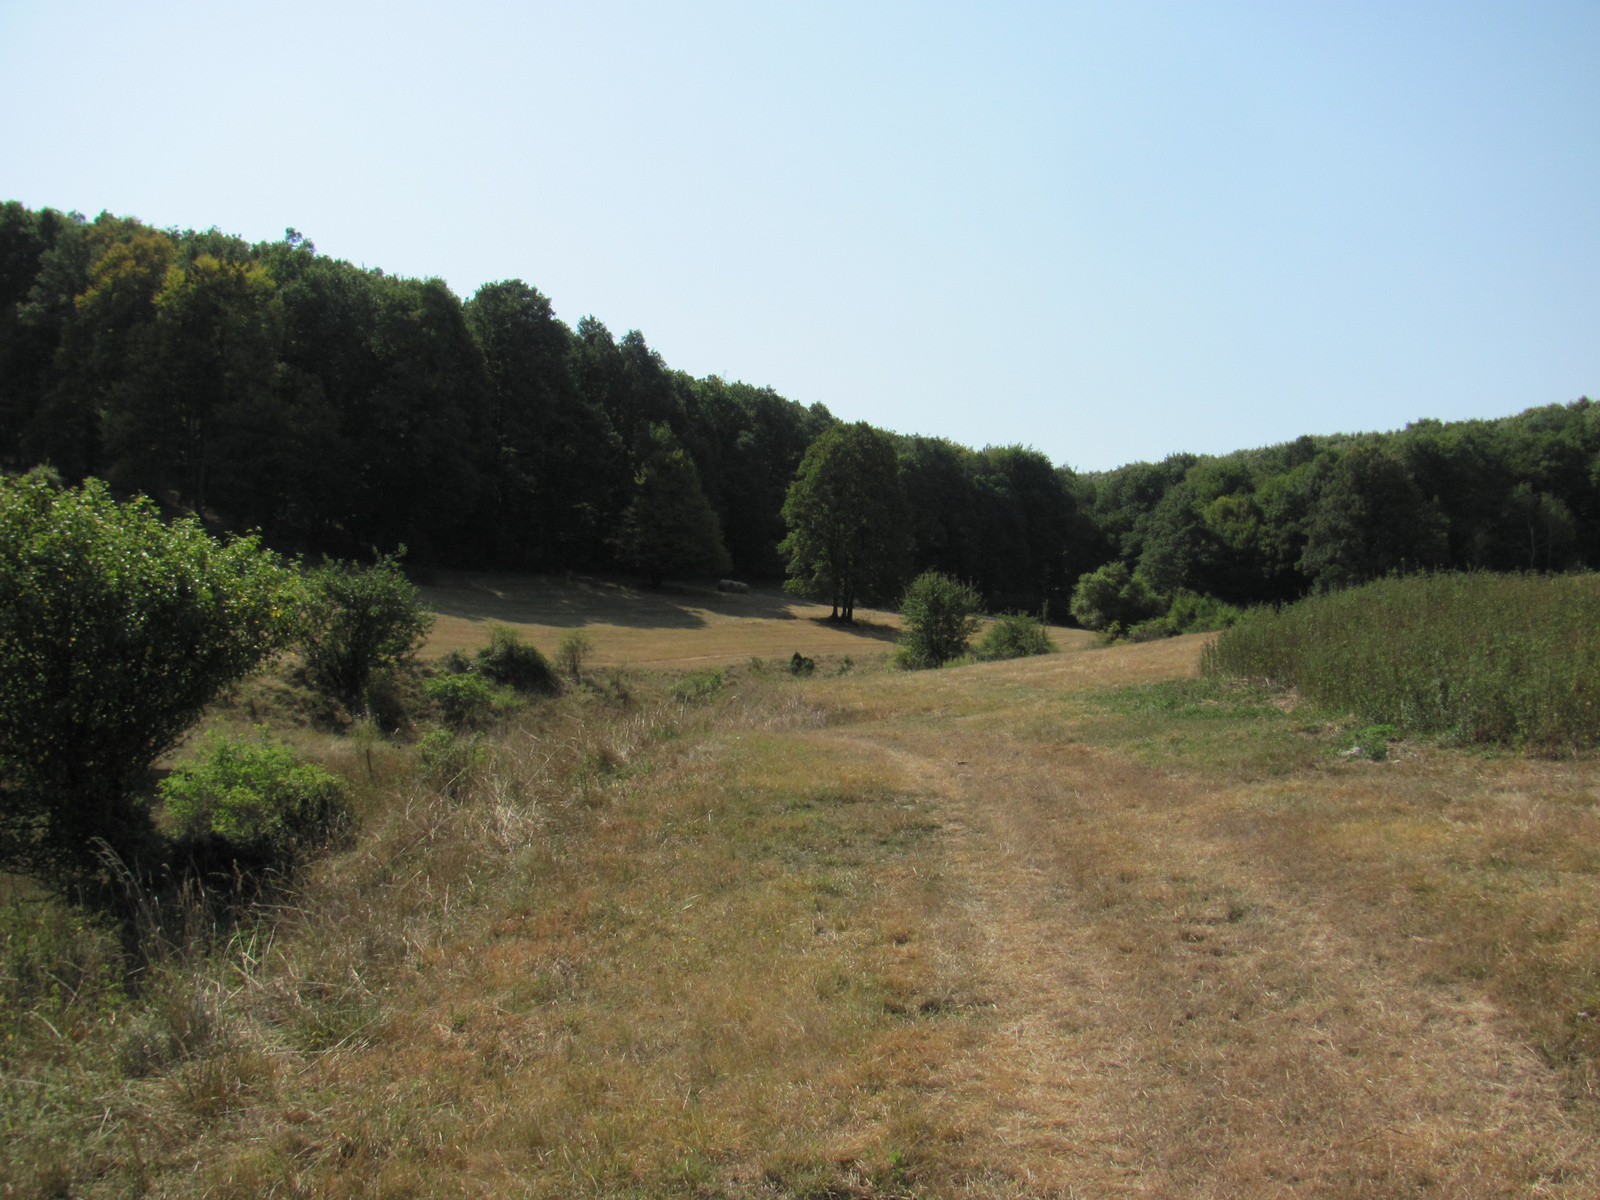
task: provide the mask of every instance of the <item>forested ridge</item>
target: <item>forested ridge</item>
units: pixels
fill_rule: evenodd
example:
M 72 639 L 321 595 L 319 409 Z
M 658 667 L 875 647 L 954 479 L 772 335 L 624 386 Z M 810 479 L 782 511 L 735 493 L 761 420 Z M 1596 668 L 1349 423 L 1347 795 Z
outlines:
M 837 420 L 822 404 L 802 405 L 765 388 L 672 370 L 635 329 L 619 339 L 592 316 L 567 326 L 540 292 L 519 280 L 489 283 L 463 302 L 439 279 L 410 279 L 323 256 L 299 234 L 255 244 L 216 231 L 162 229 L 107 213 L 93 219 L 9 202 L 0 209 L 0 460 L 9 471 L 47 462 L 71 482 L 93 475 L 229 529 L 260 529 L 267 543 L 288 551 L 357 556 L 407 545 L 412 564 L 533 570 L 634 568 L 656 575 L 672 565 L 640 553 L 640 523 L 667 490 L 701 489 L 735 572 L 762 579 L 783 575 L 784 499 L 808 446 Z M 1187 455 L 1081 475 L 1024 446 L 971 449 L 942 439 L 892 435 L 911 519 L 906 572 L 934 569 L 973 583 L 991 608 L 1065 613 L 1076 579 L 1107 562 L 1123 561 L 1161 594 L 1195 591 L 1239 604 L 1282 600 L 1411 568 L 1554 570 L 1600 565 L 1600 408 L 1583 399 L 1491 421 L 1419 422 L 1393 434 L 1320 436 L 1219 457 Z

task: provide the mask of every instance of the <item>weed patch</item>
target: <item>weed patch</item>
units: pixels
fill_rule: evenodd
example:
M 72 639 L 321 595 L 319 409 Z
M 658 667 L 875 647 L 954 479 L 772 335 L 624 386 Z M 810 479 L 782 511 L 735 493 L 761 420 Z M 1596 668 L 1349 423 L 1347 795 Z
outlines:
M 1354 714 L 1365 725 L 1391 724 L 1405 730 L 1448 734 L 1458 740 L 1559 749 L 1593 746 L 1600 736 L 1600 575 L 1530 576 L 1447 574 L 1386 580 L 1327 596 L 1313 597 L 1275 613 L 1259 613 L 1223 634 L 1206 650 L 1201 667 L 1208 676 L 1264 681 L 1296 689 L 1321 708 Z

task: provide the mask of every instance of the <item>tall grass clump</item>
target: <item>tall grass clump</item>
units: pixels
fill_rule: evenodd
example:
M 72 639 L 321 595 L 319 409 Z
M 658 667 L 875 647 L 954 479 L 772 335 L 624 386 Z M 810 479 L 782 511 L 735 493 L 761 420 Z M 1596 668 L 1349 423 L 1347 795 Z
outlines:
M 1290 686 L 1321 707 L 1351 712 L 1367 723 L 1388 723 L 1413 732 L 1444 732 L 1466 741 L 1553 747 L 1594 745 L 1600 739 L 1600 578 L 1592 574 L 1557 576 L 1443 574 L 1389 579 L 1334 594 L 1309 598 L 1274 613 L 1262 612 L 1229 629 L 1203 653 L 1202 672 Z

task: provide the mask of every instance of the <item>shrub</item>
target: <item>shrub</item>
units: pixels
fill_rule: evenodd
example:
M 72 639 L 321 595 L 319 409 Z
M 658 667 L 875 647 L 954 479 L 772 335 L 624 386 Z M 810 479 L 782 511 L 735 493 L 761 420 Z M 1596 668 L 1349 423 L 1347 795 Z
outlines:
M 57 889 L 80 886 L 100 877 L 98 845 L 107 844 L 131 867 L 145 852 L 158 853 L 148 810 L 137 797 L 154 759 L 171 748 L 219 693 L 293 638 L 298 600 L 296 577 L 250 537 L 219 545 L 194 519 L 164 523 L 149 500 L 118 504 L 101 481 L 89 480 L 79 489 L 63 489 L 37 471 L 22 478 L 0 479 L 0 778 L 5 782 L 0 814 L 0 868 L 26 873 Z
M 1214 597 L 1187 590 L 1181 590 L 1173 595 L 1166 616 L 1171 622 L 1174 634 L 1217 631 L 1231 627 L 1244 617 L 1245 610 Z
M 476 657 L 476 667 L 481 674 L 494 682 L 507 686 L 520 693 L 552 695 L 560 692 L 560 685 L 549 663 L 536 647 L 523 641 L 516 631 L 506 626 L 496 624 L 491 631 L 491 641 L 487 647 L 479 651 Z
M 1110 640 L 1124 639 L 1137 643 L 1152 641 L 1188 633 L 1214 631 L 1230 627 L 1243 617 L 1245 611 L 1214 597 L 1180 589 L 1169 600 L 1146 589 L 1142 596 L 1139 590 L 1145 586 L 1136 572 L 1129 577 L 1127 588 L 1116 602 L 1126 615 L 1155 608 L 1157 614 L 1128 625 L 1117 619 L 1101 627 Z
M 455 730 L 481 728 L 488 720 L 495 706 L 496 697 L 494 688 L 481 676 L 475 673 L 446 674 L 427 680 L 423 685 L 426 696 L 438 709 L 445 724 Z
M 190 840 L 216 835 L 246 851 L 283 860 L 322 844 L 348 824 L 349 812 L 342 780 L 320 767 L 301 760 L 291 747 L 265 739 L 250 743 L 213 734 L 204 741 L 197 762 L 179 769 L 160 783 L 159 791 L 176 835 Z
M 1384 580 L 1340 592 L 1312 597 L 1278 611 L 1253 614 L 1224 633 L 1203 653 L 1202 671 L 1293 687 L 1317 706 L 1355 714 L 1361 722 L 1421 732 L 1448 732 L 1462 740 L 1555 746 L 1600 744 L 1600 577 L 1591 574 L 1549 577 L 1476 574 L 1445 574 Z
M 788 668 L 791 674 L 798 677 L 810 676 L 815 672 L 816 664 L 814 659 L 802 655 L 799 651 L 795 651 L 789 662 Z
M 1058 648 L 1037 618 L 1023 614 L 1009 614 L 998 617 L 974 648 L 974 657 L 981 661 L 997 661 L 1056 652 Z
M 1075 586 L 1070 606 L 1073 617 L 1087 629 L 1101 631 L 1130 627 L 1162 615 L 1167 607 L 1162 598 L 1153 591 L 1142 575 L 1130 571 L 1125 563 L 1113 561 L 1080 578 Z
M 938 572 L 926 572 L 913 581 L 903 597 L 900 609 L 904 628 L 899 657 L 905 665 L 914 669 L 936 668 L 966 652 L 970 637 L 978 628 L 981 599 L 973 588 Z
M 564 636 L 558 646 L 555 657 L 556 666 L 564 674 L 575 682 L 581 680 L 584 663 L 593 651 L 593 641 L 586 632 L 580 629 L 574 629 Z
M 1358 731 L 1355 737 L 1355 745 L 1351 748 L 1363 757 L 1376 761 L 1383 761 L 1387 759 L 1389 742 L 1398 738 L 1399 732 L 1394 726 L 1386 724 L 1377 724 Z
M 1125 630 L 1115 626 L 1106 632 L 1118 635 L 1133 643 L 1141 643 L 1173 637 L 1182 632 L 1173 618 L 1169 615 L 1163 615 L 1136 624 Z
M 722 690 L 724 683 L 724 675 L 721 670 L 707 669 L 692 672 L 684 676 L 673 689 L 673 698 L 683 703 L 698 703 L 710 701 Z
M 395 669 L 409 662 L 433 625 L 433 617 L 424 608 L 417 588 L 400 572 L 398 554 L 380 557 L 371 567 L 335 560 L 307 574 L 308 599 L 305 637 L 301 649 L 312 684 L 344 705 L 353 716 L 364 715 L 370 708 L 368 689 L 374 672 Z

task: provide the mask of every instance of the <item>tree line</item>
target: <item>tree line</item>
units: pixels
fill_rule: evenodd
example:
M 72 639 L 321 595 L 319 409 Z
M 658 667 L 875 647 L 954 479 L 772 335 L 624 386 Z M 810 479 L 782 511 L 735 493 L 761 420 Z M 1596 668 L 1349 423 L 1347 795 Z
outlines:
M 47 463 L 70 483 L 94 476 L 225 529 L 257 529 L 276 548 L 345 557 L 409 549 L 412 564 L 533 570 L 635 570 L 654 579 L 727 570 L 767 580 L 787 574 L 848 614 L 855 600 L 894 601 L 906 579 L 929 569 L 971 583 L 988 608 L 1064 615 L 1084 575 L 1117 563 L 1157 598 L 1199 593 L 1240 605 L 1285 600 L 1402 570 L 1444 567 L 1551 571 L 1600 563 L 1600 416 L 1586 399 L 1493 421 L 1419 422 L 1396 434 L 1319 437 L 1217 457 L 1187 455 L 1081 475 L 1024 446 L 969 448 L 943 439 L 874 432 L 850 452 L 877 474 L 871 488 L 805 463 L 823 434 L 849 430 L 821 404 L 803 405 L 765 388 L 672 370 L 636 329 L 618 338 L 593 316 L 568 326 L 541 292 L 518 279 L 488 283 L 463 302 L 440 280 L 399 277 L 325 256 L 292 229 L 281 241 L 253 243 L 215 231 L 162 229 L 107 213 L 93 219 L 10 203 L 0 206 L 0 465 L 13 471 Z M 794 494 L 797 477 L 860 509 L 849 519 L 879 539 L 842 590 L 820 563 L 816 502 Z

